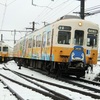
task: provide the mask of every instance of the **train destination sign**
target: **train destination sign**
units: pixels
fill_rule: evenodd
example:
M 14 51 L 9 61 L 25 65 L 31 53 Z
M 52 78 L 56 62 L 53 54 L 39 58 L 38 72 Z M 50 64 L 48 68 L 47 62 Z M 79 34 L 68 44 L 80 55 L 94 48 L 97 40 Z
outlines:
M 71 27 L 69 26 L 59 26 L 58 29 L 61 30 L 71 30 Z
M 89 27 L 88 32 L 90 33 L 97 34 L 98 32 L 98 30 L 94 29 L 90 29 Z

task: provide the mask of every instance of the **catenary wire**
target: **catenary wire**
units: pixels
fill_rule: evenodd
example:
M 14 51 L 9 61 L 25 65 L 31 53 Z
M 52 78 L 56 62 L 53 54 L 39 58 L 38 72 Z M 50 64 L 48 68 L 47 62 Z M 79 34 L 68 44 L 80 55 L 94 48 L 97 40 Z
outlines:
M 46 20 L 46 18 L 49 18 L 53 16 L 54 17 L 56 14 L 54 14 L 59 12 L 59 10 L 61 10 L 64 9 L 64 7 L 66 6 L 66 3 L 68 3 L 69 0 L 65 1 L 64 2 L 56 6 L 56 7 L 53 8 L 53 10 L 49 11 L 42 17 L 41 20 Z M 65 2 L 67 2 L 65 3 Z M 61 7 L 60 7 L 61 6 Z M 49 17 L 48 17 L 49 16 Z
M 4 22 L 6 12 L 7 6 L 7 0 L 6 1 L 4 8 L 4 11 L 2 20 L 1 25 L 1 29 L 2 29 Z
M 53 10 L 51 9 L 49 9 L 45 8 L 45 10 L 44 8 L 42 12 L 41 10 L 41 13 L 33 20 L 40 20 L 38 19 L 43 18 L 48 11 L 49 10 Z M 52 7 L 51 8 L 53 7 L 51 6 L 56 4 L 56 2 L 60 1 L 59 0 L 55 0 L 57 1 L 55 2 L 52 4 L 52 2 L 50 2 L 48 6 Z
M 58 16 L 58 13 L 61 17 L 63 15 L 60 13 L 64 12 L 66 15 L 65 8 L 64 10 L 65 6 L 70 6 L 73 2 L 72 0 L 71 2 L 64 6 L 63 4 L 63 7 L 58 10 L 55 11 L 57 12 L 53 12 L 50 17 L 49 20 L 53 17 Z M 46 18 L 45 20 L 47 21 L 49 19 Z M 70 13 L 72 11 L 71 9 Z M 75 8 L 76 10 L 76 7 Z M 68 14 L 69 14 L 69 13 L 68 12 Z

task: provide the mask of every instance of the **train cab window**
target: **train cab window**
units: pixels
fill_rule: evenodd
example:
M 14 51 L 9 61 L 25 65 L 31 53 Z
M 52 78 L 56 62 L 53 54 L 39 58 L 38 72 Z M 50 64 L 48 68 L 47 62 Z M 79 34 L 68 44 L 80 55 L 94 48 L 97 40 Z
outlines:
M 88 30 L 87 39 L 87 46 L 92 47 L 97 47 L 97 40 L 98 34 L 98 30 L 89 28 Z
M 87 46 L 89 46 L 96 47 L 97 45 L 97 35 L 95 34 L 88 34 L 87 37 Z
M 77 45 L 83 45 L 84 35 L 84 31 L 76 30 L 75 33 L 74 40 L 74 44 Z
M 3 51 L 5 52 L 8 52 L 8 47 L 3 47 Z
M 71 32 L 61 31 L 59 31 L 58 34 L 58 43 L 61 44 L 70 44 Z

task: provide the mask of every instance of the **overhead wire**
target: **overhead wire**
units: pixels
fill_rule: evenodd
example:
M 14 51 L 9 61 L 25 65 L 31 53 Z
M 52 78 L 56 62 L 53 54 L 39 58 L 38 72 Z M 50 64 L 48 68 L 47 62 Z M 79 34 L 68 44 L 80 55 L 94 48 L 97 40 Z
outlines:
M 65 1 L 62 3 L 53 8 L 54 9 L 50 11 L 45 14 L 45 16 L 42 16 L 44 17 L 40 20 L 47 20 L 45 19 L 50 18 L 53 16 L 53 18 L 56 14 L 55 13 L 59 14 L 58 13 L 59 11 L 63 9 L 66 5 L 65 4 L 70 0 L 66 0 L 68 1 Z M 48 17 L 48 16 L 49 16 L 50 17 Z
M 0 4 L 1 5 L 5 6 L 5 4 L 1 3 Z
M 44 11 L 40 11 L 42 12 L 33 20 L 39 20 L 39 19 L 44 17 L 45 15 L 46 13 L 47 15 L 47 12 L 51 11 L 53 9 L 52 6 L 53 4 L 53 7 L 56 3 L 57 2 L 60 0 L 55 0 L 57 1 L 52 4 L 52 2 L 51 2 L 47 5 L 51 7 L 51 9 L 48 9 L 46 8 L 42 10 Z M 48 11 L 48 10 L 49 10 L 50 11 Z
M 0 29 L 2 29 L 4 22 L 6 12 L 7 6 L 7 0 L 6 1 L 4 8 L 3 18 L 1 24 L 1 28 Z
M 14 0 L 8 4 L 6 5 L 8 6 L 15 2 L 17 0 Z
M 95 6 L 90 8 L 87 8 L 85 11 L 85 16 L 88 16 L 100 13 L 100 5 Z
M 90 8 L 88 8 L 84 11 L 89 11 L 94 10 L 100 8 L 100 5 L 95 6 Z
M 62 8 L 60 7 L 60 9 L 56 10 L 56 12 L 54 12 L 51 15 L 49 19 L 50 20 L 50 18 L 54 17 L 54 16 L 57 16 L 58 14 L 61 16 L 62 14 L 61 13 L 66 10 L 64 8 L 65 8 L 65 6 L 67 6 L 67 7 L 74 3 L 73 2 L 74 0 L 71 1 L 71 2 L 68 3 L 67 5 L 63 5 L 63 7 Z M 71 11 L 68 13 L 67 14 L 71 13 Z M 77 7 L 75 7 L 75 10 Z M 46 22 L 48 19 L 46 19 Z M 72 12 L 74 9 L 73 9 Z M 68 0 L 69 1 L 69 0 Z M 65 13 L 65 12 L 64 12 Z M 61 15 L 60 15 L 61 14 Z
M 43 11 L 44 13 L 47 9 L 48 5 L 49 7 L 50 6 L 52 2 L 51 2 L 47 5 L 46 9 L 45 7 L 41 12 L 34 20 L 38 19 L 42 14 L 43 16 Z
M 81 6 L 79 5 L 77 6 L 69 12 L 66 14 L 69 14 Z
M 11 4 L 17 0 L 15 0 L 13 1 L 8 4 L 7 5 L 7 0 L 6 0 L 5 4 L 0 3 L 1 4 L 4 6 L 4 11 L 2 20 L 1 24 L 1 28 L 0 28 L 1 30 L 3 26 L 6 13 L 7 7 Z

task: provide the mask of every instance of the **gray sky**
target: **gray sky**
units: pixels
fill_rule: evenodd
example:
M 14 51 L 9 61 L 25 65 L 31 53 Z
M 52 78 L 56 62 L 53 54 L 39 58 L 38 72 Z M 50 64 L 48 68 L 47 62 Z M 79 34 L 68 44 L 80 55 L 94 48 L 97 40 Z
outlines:
M 45 21 L 49 23 L 50 23 L 56 20 L 60 17 L 67 14 L 73 14 L 73 12 L 81 11 L 80 10 L 80 6 L 79 8 L 80 2 L 76 0 L 53 0 L 55 1 L 49 0 L 32 0 L 35 2 L 33 3 L 39 6 L 33 6 L 31 2 L 33 1 L 31 0 L 0 0 L 0 30 L 12 30 L 16 29 L 17 30 L 26 30 L 27 27 L 31 27 L 32 26 L 31 22 L 35 21 L 37 24 L 36 23 L 36 28 L 39 28 L 43 26 L 43 23 L 41 23 Z M 94 6 L 100 5 L 100 0 L 86 0 L 85 5 L 85 7 L 86 9 Z M 91 21 L 100 25 L 100 14 L 98 14 L 84 18 L 87 20 Z M 4 40 L 13 40 L 14 34 L 13 32 L 0 32 L 4 34 Z M 17 33 L 16 36 L 17 41 L 20 37 L 21 37 L 25 35 L 24 33 Z M 5 41 L 9 44 L 13 45 L 13 42 L 9 41 Z M 41 6 L 43 6 L 45 7 L 39 7 Z M 44 6 L 48 6 L 49 7 L 46 7 Z M 72 10 L 75 9 L 74 11 Z

